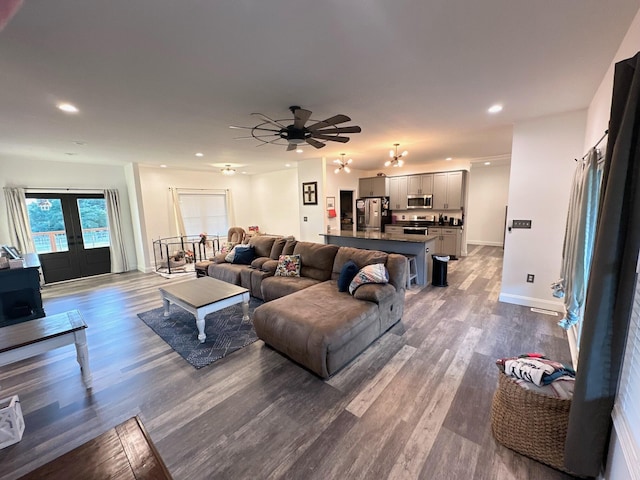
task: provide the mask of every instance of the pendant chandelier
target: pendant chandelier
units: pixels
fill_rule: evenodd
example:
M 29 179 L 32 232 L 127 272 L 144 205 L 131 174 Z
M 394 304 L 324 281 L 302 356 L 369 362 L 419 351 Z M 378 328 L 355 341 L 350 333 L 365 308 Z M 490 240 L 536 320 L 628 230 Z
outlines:
M 333 172 L 337 174 L 343 169 L 346 173 L 350 173 L 350 167 L 347 165 L 351 164 L 352 160 L 353 159 L 349 159 L 345 161 L 345 154 L 341 152 L 341 159 L 337 159 L 333 162 L 339 166 Z
M 404 151 L 400 154 L 398 154 L 398 149 L 399 143 L 394 144 L 395 150 L 391 149 L 389 154 L 391 159 L 386 161 L 384 165 L 386 167 L 390 166 L 397 167 L 402 167 L 404 163 L 402 157 L 408 156 L 408 151 Z
M 226 167 L 222 169 L 221 168 L 221 173 L 228 176 L 233 175 L 235 174 L 236 170 L 232 168 L 230 164 L 228 164 L 224 166 Z

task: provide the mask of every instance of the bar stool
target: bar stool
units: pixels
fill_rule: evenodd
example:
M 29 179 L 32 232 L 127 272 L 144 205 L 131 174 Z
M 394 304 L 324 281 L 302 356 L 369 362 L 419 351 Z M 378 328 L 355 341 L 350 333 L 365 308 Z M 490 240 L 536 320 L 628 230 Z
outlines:
M 409 289 L 413 280 L 417 286 L 417 263 L 415 255 L 404 255 L 407 259 L 408 264 L 407 275 L 406 288 Z

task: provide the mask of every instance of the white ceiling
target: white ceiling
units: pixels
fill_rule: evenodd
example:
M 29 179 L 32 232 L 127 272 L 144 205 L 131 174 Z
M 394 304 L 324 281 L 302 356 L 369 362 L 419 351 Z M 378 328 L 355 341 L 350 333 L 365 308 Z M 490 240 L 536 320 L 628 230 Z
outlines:
M 354 160 L 352 167 L 365 170 L 381 169 L 394 142 L 410 152 L 407 162 L 424 164 L 450 157 L 463 161 L 509 154 L 513 123 L 524 119 L 587 107 L 640 5 L 640 0 L 395 0 L 216 0 L 26 0 L 0 35 L 0 157 L 111 164 L 135 163 L 193 169 L 213 169 L 228 163 L 251 174 L 283 168 L 284 163 L 324 156 L 331 160 L 343 152 Z M 261 121 L 249 114 L 258 111 L 278 120 L 290 118 L 289 105 L 299 105 L 312 111 L 318 121 L 342 112 L 363 129 L 346 144 L 329 142 L 321 151 L 307 146 L 304 153 L 286 152 L 284 146 L 266 145 L 258 147 L 255 140 L 233 140 L 245 133 L 228 125 L 254 126 Z M 67 116 L 54 107 L 61 101 L 72 102 L 81 112 Z M 490 116 L 486 109 L 494 103 L 504 103 L 504 112 Z M 194 157 L 195 152 L 205 152 L 205 158 Z

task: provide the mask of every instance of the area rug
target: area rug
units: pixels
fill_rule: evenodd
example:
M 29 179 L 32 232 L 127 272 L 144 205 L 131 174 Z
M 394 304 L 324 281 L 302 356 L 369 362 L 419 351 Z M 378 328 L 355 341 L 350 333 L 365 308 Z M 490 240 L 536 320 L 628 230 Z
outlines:
M 170 304 L 170 315 L 166 318 L 162 307 L 138 314 L 139 318 L 145 323 L 189 363 L 198 369 L 208 365 L 223 357 L 258 340 L 251 320 L 243 321 L 242 304 L 235 305 L 207 315 L 205 319 L 205 333 L 207 337 L 205 343 L 200 343 L 197 337 L 198 333 L 194 316 L 176 305 Z M 260 299 L 251 298 L 249 305 L 251 319 L 255 308 L 263 303 Z

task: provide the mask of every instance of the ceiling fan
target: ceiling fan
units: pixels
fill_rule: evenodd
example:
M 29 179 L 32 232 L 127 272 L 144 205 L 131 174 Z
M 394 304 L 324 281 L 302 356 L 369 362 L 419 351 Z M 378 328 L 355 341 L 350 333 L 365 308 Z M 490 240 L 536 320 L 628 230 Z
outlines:
M 287 145 L 287 151 L 296 150 L 302 144 L 306 143 L 318 149 L 324 147 L 327 141 L 333 141 L 343 143 L 349 142 L 350 138 L 342 135 L 349 133 L 360 133 L 362 129 L 358 126 L 337 126 L 340 124 L 351 121 L 350 117 L 342 114 L 338 114 L 321 121 L 311 119 L 312 112 L 297 106 L 288 107 L 293 115 L 293 122 L 289 119 L 279 119 L 275 120 L 261 113 L 251 113 L 263 121 L 254 127 L 230 126 L 230 128 L 251 130 L 251 136 L 237 137 L 237 139 L 248 139 L 253 138 L 261 142 L 258 146 L 268 144 Z M 308 121 L 314 122 L 310 125 L 304 126 Z

